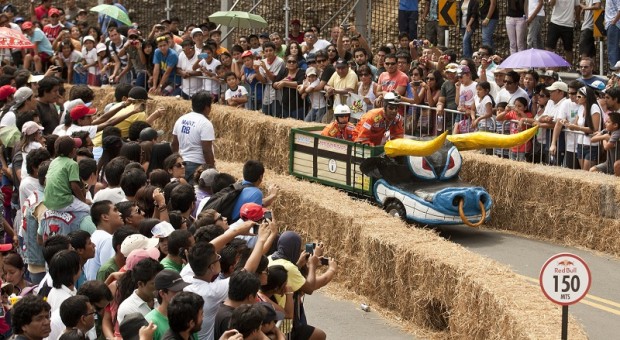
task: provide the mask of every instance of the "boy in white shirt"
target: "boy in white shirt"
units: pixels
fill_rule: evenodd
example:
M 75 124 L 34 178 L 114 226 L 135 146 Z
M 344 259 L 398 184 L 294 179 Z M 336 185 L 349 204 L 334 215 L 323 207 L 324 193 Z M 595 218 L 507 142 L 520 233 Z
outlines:
M 317 71 L 314 67 L 309 67 L 306 71 L 306 78 L 303 83 L 304 84 L 298 86 L 298 91 L 302 96 L 304 98 L 309 97 L 311 104 L 311 109 L 304 119 L 307 122 L 320 122 L 326 112 L 326 100 L 319 91 L 315 90 L 320 83 L 318 76 Z
M 225 93 L 225 100 L 227 105 L 237 107 L 244 107 L 248 100 L 248 93 L 246 88 L 242 86 L 239 86 L 239 80 L 234 72 L 229 72 L 225 74 L 225 78 L 228 88 Z

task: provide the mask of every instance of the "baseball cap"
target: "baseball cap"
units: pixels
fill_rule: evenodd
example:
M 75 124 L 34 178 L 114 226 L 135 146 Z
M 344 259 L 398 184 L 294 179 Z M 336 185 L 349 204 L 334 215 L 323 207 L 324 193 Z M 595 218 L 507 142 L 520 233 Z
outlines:
M 105 44 L 103 43 L 98 43 L 96 46 L 96 53 L 102 52 L 107 50 L 107 48 Z
M 620 61 L 617 61 L 619 62 L 615 62 L 617 63 L 612 67 L 609 69 L 616 71 L 620 70 Z
M 259 34 L 259 38 L 267 38 L 267 39 L 269 38 L 269 34 L 267 32 L 263 32 Z
M 183 291 L 184 288 L 190 285 L 190 284 L 184 281 L 178 272 L 169 269 L 165 269 L 156 274 L 154 281 L 155 289 L 159 290 L 166 289 L 174 292 L 178 292 Z
M 151 231 L 153 238 L 165 238 L 169 237 L 171 233 L 175 230 L 173 226 L 168 222 L 164 221 L 161 221 L 152 228 Z
M 192 37 L 197 33 L 204 34 L 201 28 L 193 28 L 190 34 L 191 38 Z
M 139 234 L 134 234 L 129 236 L 122 242 L 121 247 L 121 253 L 125 256 L 129 256 L 133 250 L 156 248 L 159 243 L 159 239 L 147 238 L 146 236 Z
M 316 55 L 313 53 L 308 53 L 307 58 L 306 56 L 306 61 L 308 62 L 317 60 L 316 59 Z
M 147 91 L 143 87 L 137 86 L 135 86 L 129 91 L 128 96 L 129 98 L 137 100 L 146 100 L 151 99 L 148 95 Z
M 262 206 L 255 203 L 246 203 L 241 206 L 240 211 L 240 217 L 246 220 L 251 220 L 255 222 L 259 221 L 264 217 L 264 213 L 266 210 Z
M 606 87 L 606 84 L 603 82 L 599 80 L 596 80 L 589 85 L 592 89 L 599 91 L 604 91 Z M 1 87 L 0 89 L 1 91 Z
M 552 70 L 547 70 L 542 76 L 544 77 L 548 77 L 552 78 L 557 81 L 559 78 L 559 77 L 558 73 Z
M 39 131 L 45 130 L 44 129 L 44 127 L 40 125 L 33 121 L 27 121 L 22 127 L 22 133 L 26 135 L 31 135 Z
M 70 110 L 70 116 L 72 120 L 76 121 L 85 117 L 93 115 L 97 112 L 97 108 L 90 108 L 85 105 L 81 104 L 74 107 L 74 108 Z
M 135 265 L 141 261 L 150 258 L 154 260 L 159 261 L 160 251 L 156 248 L 152 248 L 148 249 L 136 249 L 130 252 L 127 258 L 125 266 L 125 270 L 132 270 Z M 150 239 L 155 241 L 159 244 L 159 239 Z
M 5 100 L 16 92 L 16 88 L 9 85 L 5 85 L 1 87 L 0 88 L 0 100 Z
M 54 15 L 60 15 L 60 11 L 56 8 L 51 8 L 48 12 L 48 16 L 50 17 Z
M 94 37 L 90 35 L 88 35 L 84 37 L 83 40 L 84 44 L 87 41 L 92 41 L 94 44 L 95 40 Z
M 253 55 L 252 51 L 247 50 L 249 51 L 244 51 L 241 56 L 242 58 L 249 57 L 253 57 Z
M 259 302 L 259 305 L 261 305 L 265 311 L 266 313 L 264 314 L 263 323 L 268 323 L 274 321 L 279 321 L 284 319 L 284 313 L 275 310 L 275 308 L 268 302 Z
M 0 252 L 6 252 L 12 250 L 13 247 L 11 243 L 6 243 L 4 244 L 0 244 Z
M 22 27 L 21 25 L 22 30 L 26 30 L 34 28 L 33 27 L 33 23 L 29 21 L 25 21 L 22 25 Z
M 335 67 L 337 68 L 340 67 L 348 66 L 348 64 L 344 59 L 340 58 L 336 61 Z
M 139 332 L 140 328 L 144 326 L 148 326 L 148 323 L 142 314 L 137 312 L 135 313 L 127 314 L 121 322 L 119 326 L 119 332 L 121 333 L 122 339 L 127 340 L 140 340 Z
M 564 92 L 568 92 L 568 87 L 566 83 L 558 81 L 556 81 L 550 86 L 546 88 L 547 90 L 551 91 L 560 90 Z
M 14 94 L 14 100 L 16 105 L 18 106 L 20 105 L 33 96 L 33 90 L 28 87 L 19 87 Z
M 146 128 L 145 128 L 140 132 L 139 137 L 140 141 L 151 141 L 162 135 L 163 135 L 163 131 L 159 130 L 159 131 L 152 128 L 153 127 L 148 127 Z
M 457 73 L 460 74 L 467 73 L 471 73 L 469 67 L 465 65 L 459 65 L 459 67 Z
M 459 69 L 459 65 L 455 63 L 451 63 L 445 66 L 445 72 L 456 73 Z
M 313 75 L 317 75 L 316 69 L 313 67 L 308 67 L 306 70 L 306 75 L 308 76 Z
M 77 13 L 78 15 L 83 14 L 88 14 L 88 11 L 85 9 L 79 9 Z
M 206 186 L 213 186 L 214 176 L 220 173 L 214 168 L 210 168 L 203 171 L 200 176 L 200 181 Z
M 22 23 L 26 20 L 22 17 L 17 17 L 13 19 L 13 22 L 16 24 Z

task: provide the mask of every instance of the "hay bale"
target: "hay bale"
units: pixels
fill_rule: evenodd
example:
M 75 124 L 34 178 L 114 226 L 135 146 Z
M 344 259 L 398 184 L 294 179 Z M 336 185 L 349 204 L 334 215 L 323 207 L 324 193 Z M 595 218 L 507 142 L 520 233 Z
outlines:
M 328 255 L 337 258 L 340 270 L 335 280 L 348 289 L 366 297 L 366 301 L 396 313 L 405 324 L 422 328 L 442 338 L 493 339 L 556 339 L 560 330 L 561 310 L 544 298 L 538 288 L 528 284 L 505 266 L 491 260 L 482 258 L 458 245 L 445 240 L 429 230 L 410 228 L 399 220 L 390 217 L 380 209 L 360 200 L 352 199 L 344 193 L 334 189 L 285 176 L 268 170 L 265 176 L 265 186 L 275 182 L 281 187 L 280 195 L 273 205 L 274 215 L 281 230 L 296 230 L 305 240 L 325 242 Z M 242 164 L 218 161 L 218 169 L 241 177 Z M 571 337 L 585 340 L 586 334 L 572 317 L 569 323 Z

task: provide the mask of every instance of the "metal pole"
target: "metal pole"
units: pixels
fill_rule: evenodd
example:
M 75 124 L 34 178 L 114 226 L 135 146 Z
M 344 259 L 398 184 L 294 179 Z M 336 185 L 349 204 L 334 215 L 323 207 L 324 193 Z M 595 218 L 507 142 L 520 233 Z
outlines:
M 285 0 L 285 4 L 284 8 L 285 14 L 285 31 L 284 35 L 285 35 L 283 38 L 286 43 L 288 44 L 289 34 L 290 14 L 289 0 Z
M 599 38 L 599 57 L 600 61 L 599 62 L 600 66 L 599 70 L 599 74 L 603 75 L 604 73 L 604 64 L 603 43 L 603 39 L 601 38 Z
M 166 9 L 165 7 L 166 13 L 166 17 L 169 21 L 170 19 L 170 11 L 171 9 L 170 4 L 170 0 L 166 0 Z
M 356 0 L 356 1 L 349 11 L 347 13 L 345 17 L 341 23 L 341 25 L 345 24 L 350 16 L 352 12 L 356 7 L 358 4 L 360 0 Z
M 568 305 L 564 305 L 563 307 L 562 305 L 562 318 L 561 333 L 562 331 L 561 338 L 563 340 L 567 340 L 568 326 Z
M 348 0 L 346 4 L 344 4 L 334 13 L 330 19 L 321 26 L 320 31 L 324 31 L 325 27 L 327 27 L 334 18 L 342 11 L 344 7 L 348 5 L 352 0 Z

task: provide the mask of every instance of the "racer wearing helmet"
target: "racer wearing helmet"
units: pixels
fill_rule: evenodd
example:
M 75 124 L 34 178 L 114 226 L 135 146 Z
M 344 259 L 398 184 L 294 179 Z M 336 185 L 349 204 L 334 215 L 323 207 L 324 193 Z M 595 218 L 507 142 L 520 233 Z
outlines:
M 398 112 L 400 105 L 400 96 L 393 92 L 387 92 L 383 99 L 384 107 L 371 110 L 364 114 L 359 121 L 356 127 L 357 137 L 355 141 L 356 142 L 372 145 L 372 146 L 385 144 L 386 141 L 404 137 L 404 119 Z
M 334 109 L 334 115 L 335 119 L 323 129 L 321 135 L 350 141 L 354 141 L 357 136 L 357 133 L 355 129 L 355 125 L 349 122 L 350 117 L 351 113 L 350 108 L 346 105 L 337 105 Z

